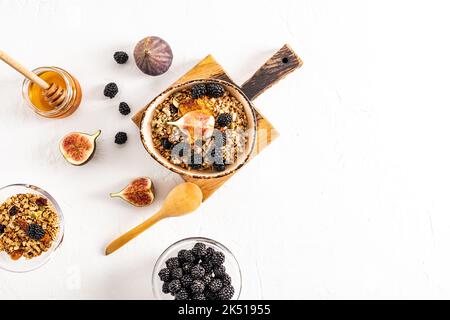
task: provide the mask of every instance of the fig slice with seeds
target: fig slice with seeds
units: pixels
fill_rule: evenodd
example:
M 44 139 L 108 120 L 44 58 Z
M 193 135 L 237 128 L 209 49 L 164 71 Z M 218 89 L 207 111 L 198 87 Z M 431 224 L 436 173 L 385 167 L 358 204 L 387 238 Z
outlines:
M 101 130 L 98 131 L 92 135 L 87 134 L 78 132 L 73 132 L 68 134 L 61 140 L 60 145 L 60 150 L 65 159 L 71 164 L 76 166 L 80 166 L 85 164 L 92 159 L 96 149 L 96 140 L 99 136 L 101 134 Z
M 124 189 L 117 193 L 111 193 L 110 196 L 114 198 L 114 197 L 118 197 L 131 204 L 137 207 L 141 207 L 148 206 L 153 203 L 154 197 L 154 190 L 152 180 L 146 177 L 141 177 L 136 179 L 135 179 L 129 184 Z
M 167 122 L 167 124 L 176 126 L 184 133 L 190 138 L 191 143 L 199 139 L 208 138 L 212 135 L 214 130 L 215 120 L 213 116 L 203 110 L 195 110 L 187 113 L 181 118 L 174 122 Z

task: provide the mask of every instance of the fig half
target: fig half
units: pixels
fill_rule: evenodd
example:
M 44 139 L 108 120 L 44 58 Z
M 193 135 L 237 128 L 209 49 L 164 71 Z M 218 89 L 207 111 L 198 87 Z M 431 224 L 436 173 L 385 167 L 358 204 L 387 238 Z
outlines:
M 87 134 L 78 132 L 73 132 L 68 134 L 61 140 L 60 145 L 60 150 L 65 159 L 71 164 L 76 166 L 80 166 L 85 164 L 92 159 L 96 149 L 96 140 L 99 136 L 101 134 L 101 130 L 98 131 L 92 135 Z
M 148 206 L 153 203 L 154 197 L 154 190 L 152 181 L 146 177 L 141 177 L 134 180 L 118 193 L 111 193 L 110 196 L 114 198 L 114 197 L 118 197 L 131 204 L 137 207 L 141 207 Z

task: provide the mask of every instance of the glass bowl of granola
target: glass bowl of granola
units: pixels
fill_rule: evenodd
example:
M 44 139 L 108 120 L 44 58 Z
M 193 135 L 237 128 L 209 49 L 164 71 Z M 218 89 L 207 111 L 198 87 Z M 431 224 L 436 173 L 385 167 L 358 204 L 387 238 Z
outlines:
M 34 270 L 42 266 L 52 258 L 55 252 L 60 246 L 62 242 L 64 233 L 64 219 L 61 209 L 56 201 L 49 193 L 38 187 L 26 184 L 14 184 L 0 188 L 0 268 L 12 272 L 22 273 Z
M 206 79 L 186 82 L 169 88 L 154 99 L 146 108 L 141 119 L 141 139 L 144 146 L 153 158 L 167 168 L 177 173 L 194 178 L 219 178 L 233 173 L 245 164 L 250 158 L 256 141 L 257 123 L 255 110 L 252 104 L 239 87 L 226 81 Z

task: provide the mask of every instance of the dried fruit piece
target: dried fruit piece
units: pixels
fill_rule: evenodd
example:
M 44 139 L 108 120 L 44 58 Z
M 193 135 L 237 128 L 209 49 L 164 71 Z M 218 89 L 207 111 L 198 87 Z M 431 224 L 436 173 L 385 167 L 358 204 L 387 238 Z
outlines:
M 95 134 L 91 135 L 83 133 L 73 132 L 67 135 L 61 140 L 60 145 L 60 150 L 66 160 L 70 163 L 77 166 L 83 165 L 93 158 L 96 148 L 96 140 L 101 133 L 101 130 L 98 130 Z
M 117 193 L 111 193 L 110 196 L 113 197 L 119 197 L 131 204 L 138 207 L 148 206 L 153 203 L 154 197 L 154 190 L 152 181 L 146 177 L 141 177 L 134 180 L 126 187 L 121 191 Z
M 152 37 L 147 37 L 138 42 L 135 48 L 134 52 L 134 56 L 136 64 L 140 70 L 144 73 L 152 76 L 156 76 L 160 75 L 164 73 L 168 70 L 172 63 L 173 57 L 172 51 L 170 47 L 167 42 L 160 38 L 155 36 L 150 36 Z
M 208 138 L 212 136 L 214 130 L 214 126 L 215 122 L 214 117 L 208 113 L 202 110 L 197 110 L 186 113 L 185 115 L 175 122 L 167 122 L 167 124 L 176 126 L 189 137 L 191 142 L 195 141 L 199 139 Z

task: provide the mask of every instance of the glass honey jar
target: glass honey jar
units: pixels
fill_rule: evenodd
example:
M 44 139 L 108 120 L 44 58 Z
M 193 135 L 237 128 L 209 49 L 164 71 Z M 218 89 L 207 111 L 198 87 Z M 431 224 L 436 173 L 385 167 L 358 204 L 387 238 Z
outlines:
M 34 112 L 44 117 L 51 118 L 63 118 L 68 116 L 75 112 L 81 103 L 82 95 L 82 91 L 79 83 L 76 78 L 66 71 L 57 67 L 41 67 L 32 71 L 49 84 L 55 84 L 60 87 L 65 91 L 66 95 L 63 102 L 56 107 L 50 104 L 45 98 L 45 90 L 40 87 L 29 80 L 25 79 L 22 86 L 22 94 L 24 99 Z

